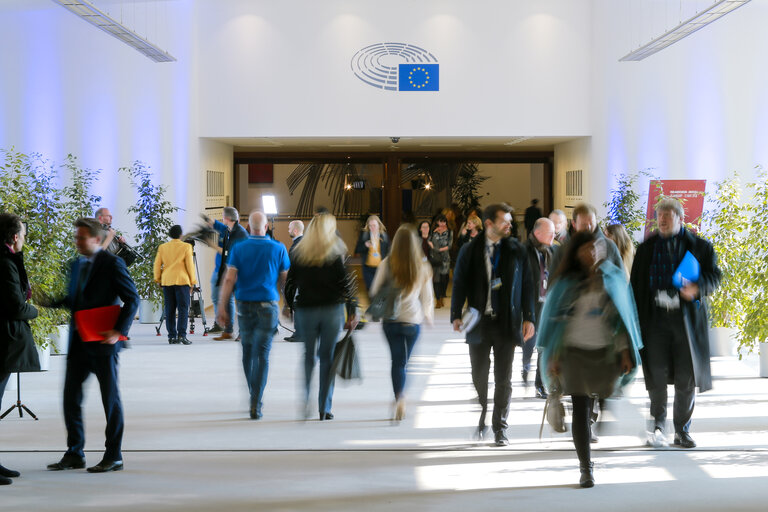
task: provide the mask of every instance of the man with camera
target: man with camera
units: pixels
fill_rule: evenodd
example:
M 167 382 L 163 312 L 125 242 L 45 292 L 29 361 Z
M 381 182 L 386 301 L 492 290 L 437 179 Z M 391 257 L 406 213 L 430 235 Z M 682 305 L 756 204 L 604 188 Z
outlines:
M 193 258 L 193 249 L 191 244 L 181 241 L 182 229 L 180 225 L 174 225 L 169 230 L 170 241 L 159 246 L 154 263 L 154 280 L 163 287 L 166 323 L 169 344 L 181 344 L 188 345 L 192 343 L 186 338 L 191 289 L 196 283 L 196 276 Z
M 205 222 L 211 227 L 220 231 L 224 231 L 221 248 L 217 248 L 217 252 L 221 253 L 221 261 L 218 274 L 212 282 L 213 287 L 212 294 L 214 301 L 215 311 L 219 310 L 219 302 L 220 288 L 227 270 L 227 264 L 229 255 L 234 245 L 248 238 L 248 232 L 239 224 L 239 213 L 237 209 L 232 207 L 223 207 L 223 222 L 204 216 Z M 226 311 L 227 324 L 223 326 L 223 332 L 213 339 L 219 341 L 233 339 L 234 324 L 233 323 L 235 302 L 233 294 L 228 297 L 227 303 L 222 305 Z M 217 312 L 217 317 L 221 316 Z
M 117 254 L 119 249 L 119 244 L 125 244 L 127 243 L 124 237 L 118 234 L 111 225 L 113 218 L 108 208 L 102 207 L 95 211 L 95 215 L 102 227 L 102 236 L 103 240 L 101 244 L 101 248 L 113 254 Z

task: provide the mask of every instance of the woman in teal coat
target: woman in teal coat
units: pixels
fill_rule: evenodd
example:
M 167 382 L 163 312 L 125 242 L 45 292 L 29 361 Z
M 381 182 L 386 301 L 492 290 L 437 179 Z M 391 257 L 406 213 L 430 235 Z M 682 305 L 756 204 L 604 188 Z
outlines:
M 550 394 L 560 392 L 571 395 L 573 408 L 572 425 L 573 440 L 579 460 L 581 473 L 580 483 L 581 487 L 592 487 L 594 483 L 591 458 L 589 422 L 592 398 L 608 398 L 620 387 L 631 382 L 640 362 L 639 350 L 642 346 L 634 299 L 623 270 L 601 257 L 601 243 L 593 233 L 579 232 L 573 237 L 553 278 L 554 284 L 549 291 L 542 313 L 536 346 L 541 354 L 542 378 Z

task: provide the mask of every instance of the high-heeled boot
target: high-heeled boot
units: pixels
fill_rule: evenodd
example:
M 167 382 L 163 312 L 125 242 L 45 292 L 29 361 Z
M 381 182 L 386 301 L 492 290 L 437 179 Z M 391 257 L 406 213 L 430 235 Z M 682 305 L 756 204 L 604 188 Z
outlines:
M 586 464 L 580 464 L 580 470 L 581 474 L 580 479 L 580 486 L 583 488 L 592 488 L 595 484 L 593 473 L 593 462 L 590 462 Z

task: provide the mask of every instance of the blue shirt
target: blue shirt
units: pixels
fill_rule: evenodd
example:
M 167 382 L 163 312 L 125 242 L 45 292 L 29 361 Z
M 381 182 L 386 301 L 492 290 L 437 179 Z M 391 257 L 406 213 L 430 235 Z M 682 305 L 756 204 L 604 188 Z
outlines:
M 249 236 L 249 238 L 239 243 L 233 247 L 229 257 L 228 266 L 237 270 L 237 280 L 235 290 L 235 296 L 237 300 L 258 302 L 275 301 L 279 300 L 279 294 L 276 286 L 279 273 L 287 271 L 290 265 L 288 253 L 284 245 L 265 236 Z

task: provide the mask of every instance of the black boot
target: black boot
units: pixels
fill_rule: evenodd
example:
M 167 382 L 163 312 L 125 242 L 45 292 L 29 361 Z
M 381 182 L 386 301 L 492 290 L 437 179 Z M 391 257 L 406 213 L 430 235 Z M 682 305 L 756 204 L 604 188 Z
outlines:
M 593 473 L 593 462 L 589 462 L 588 464 L 580 464 L 580 470 L 581 474 L 580 479 L 580 486 L 583 488 L 589 488 L 593 487 L 595 483 Z

